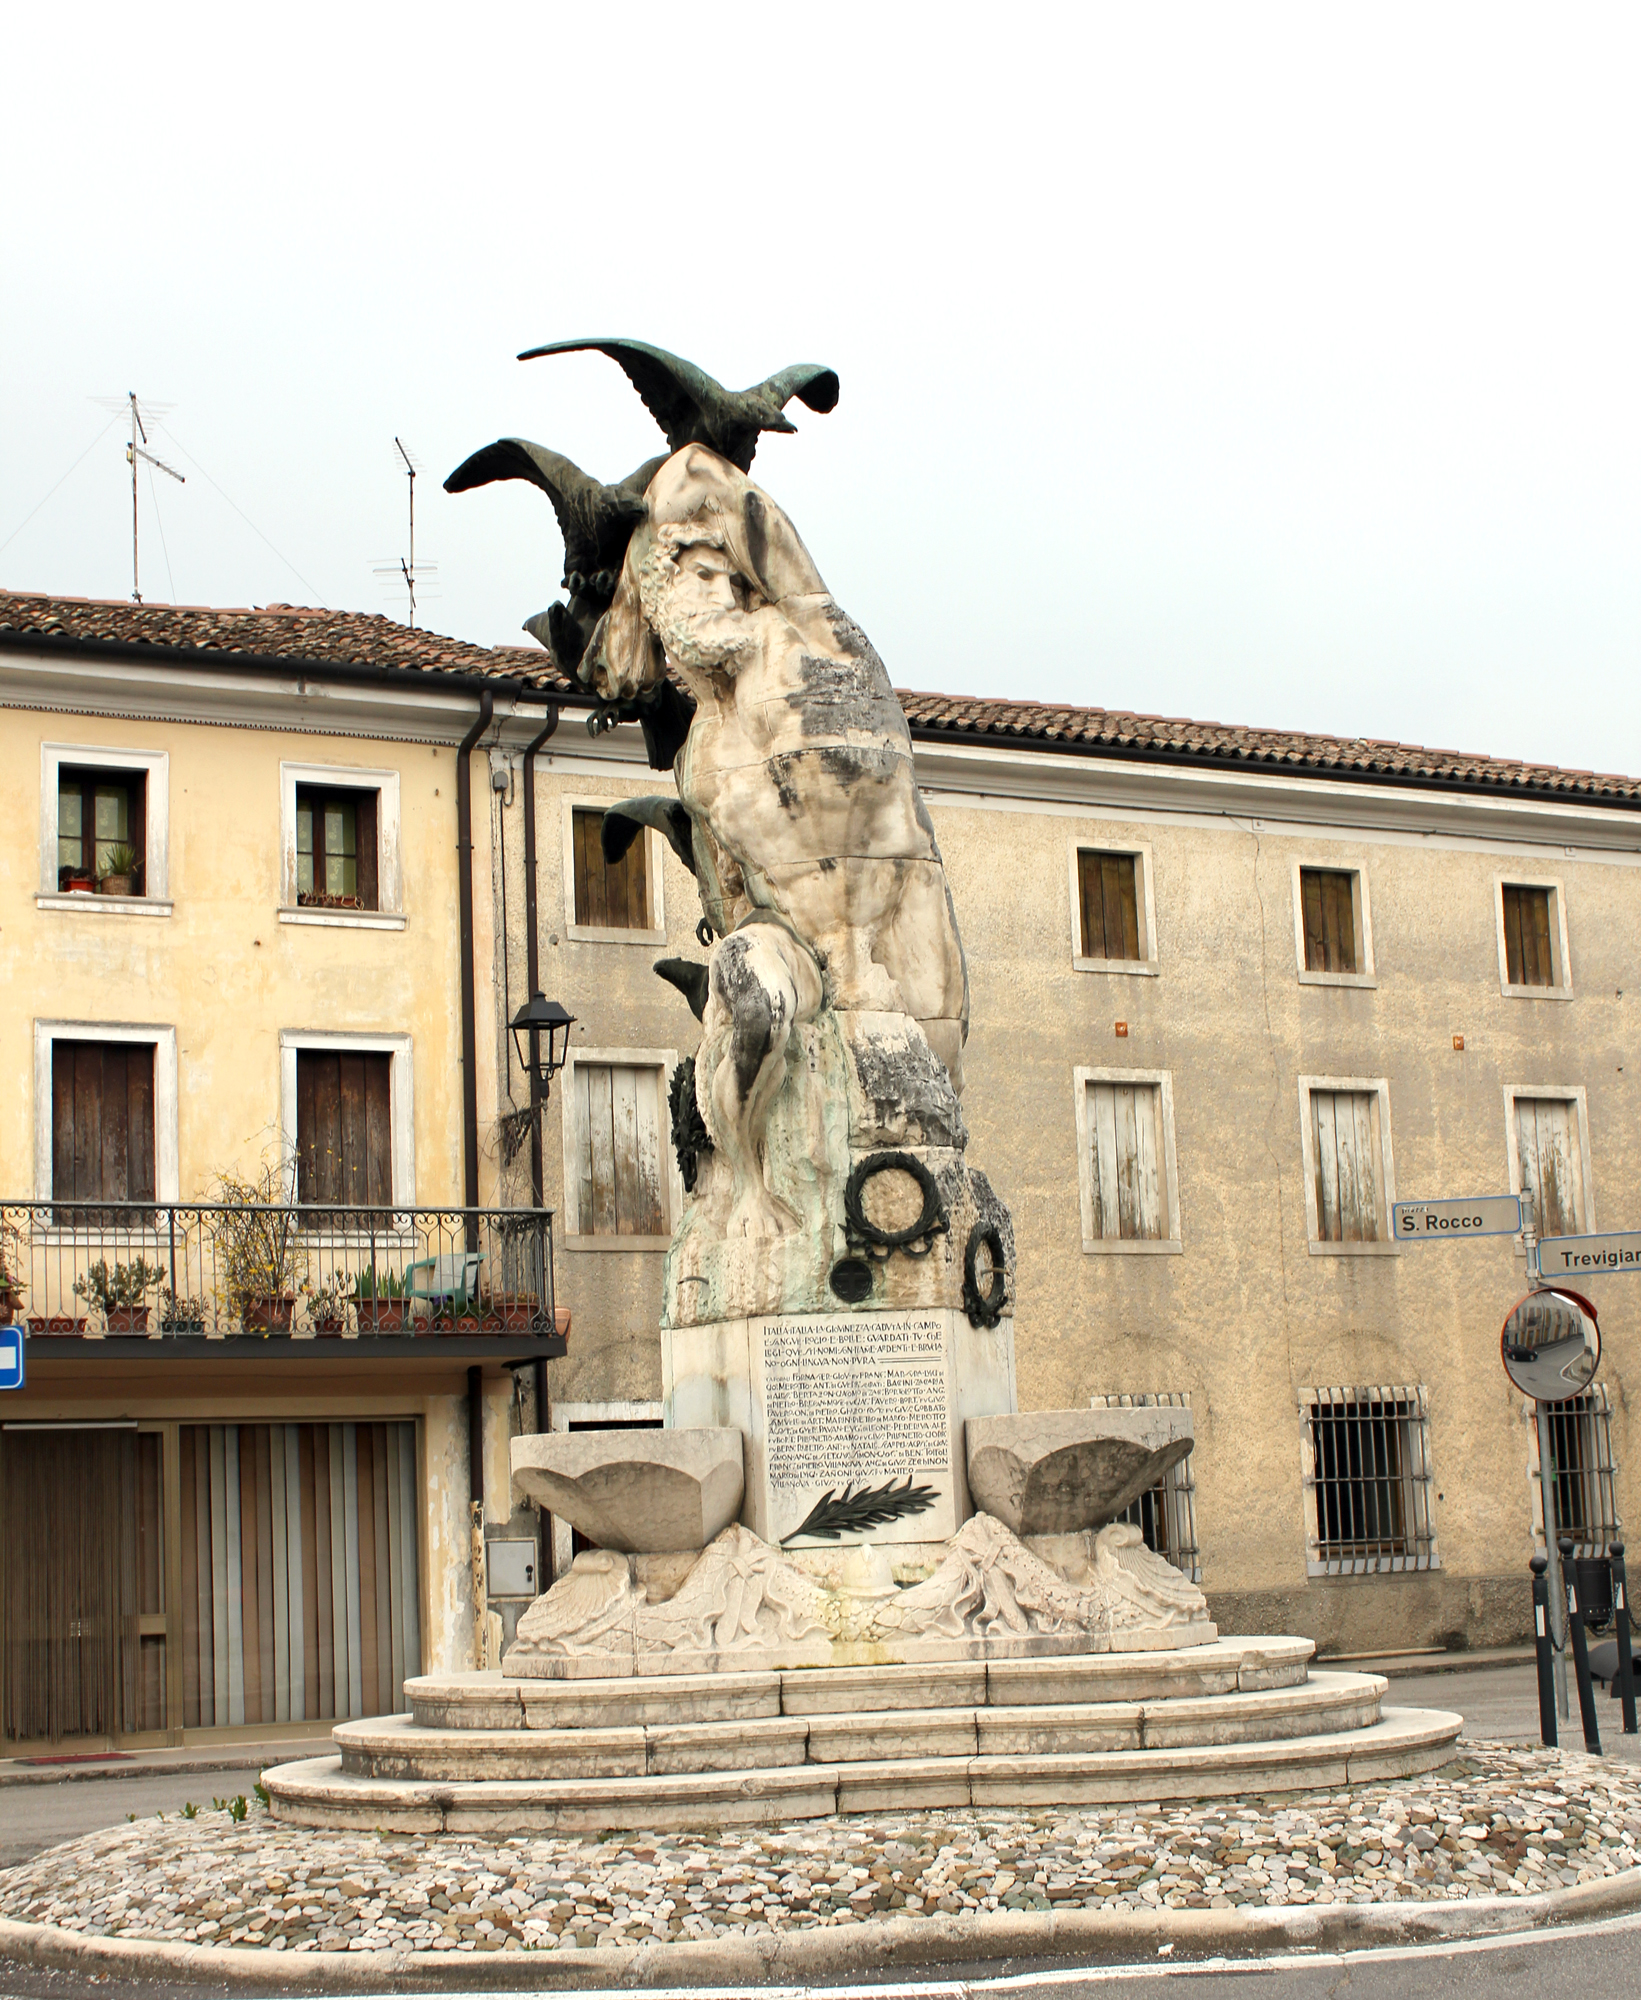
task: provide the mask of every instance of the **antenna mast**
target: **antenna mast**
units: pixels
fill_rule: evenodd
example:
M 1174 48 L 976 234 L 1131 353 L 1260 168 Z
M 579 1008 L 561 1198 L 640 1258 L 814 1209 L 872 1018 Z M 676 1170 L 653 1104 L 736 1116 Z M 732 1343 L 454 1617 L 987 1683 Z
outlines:
M 394 444 L 408 479 L 408 554 L 393 561 L 374 566 L 374 573 L 385 585 L 396 588 L 402 583 L 408 594 L 410 628 L 416 629 L 418 590 L 437 568 L 437 564 L 425 563 L 418 568 L 415 547 L 415 482 L 422 469 L 421 463 L 396 434 Z
M 135 392 L 127 391 L 131 428 L 131 435 L 126 454 L 131 468 L 132 520 L 133 602 L 141 604 L 139 569 L 138 520 L 138 460 L 157 468 L 180 483 L 186 483 L 184 476 L 147 449 L 148 441 Z

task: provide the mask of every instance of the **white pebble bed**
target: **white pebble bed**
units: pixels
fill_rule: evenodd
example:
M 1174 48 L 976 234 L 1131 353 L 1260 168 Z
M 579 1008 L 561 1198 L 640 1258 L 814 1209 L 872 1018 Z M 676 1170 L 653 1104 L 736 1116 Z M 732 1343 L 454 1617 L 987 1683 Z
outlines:
M 0 1874 L 0 1916 L 89 1935 L 287 1950 L 547 1950 L 789 1931 L 929 1915 L 1014 1910 L 1209 1908 L 1222 1910 L 1523 1896 L 1608 1877 L 1641 1864 L 1641 1771 L 1577 1753 L 1476 1745 L 1437 1773 L 1348 1789 L 1244 1799 L 1043 1811 L 902 1812 L 711 1832 L 487 1838 L 334 1833 L 279 1826 L 257 1805 L 240 1824 L 221 1811 L 146 1819 L 76 1840 Z

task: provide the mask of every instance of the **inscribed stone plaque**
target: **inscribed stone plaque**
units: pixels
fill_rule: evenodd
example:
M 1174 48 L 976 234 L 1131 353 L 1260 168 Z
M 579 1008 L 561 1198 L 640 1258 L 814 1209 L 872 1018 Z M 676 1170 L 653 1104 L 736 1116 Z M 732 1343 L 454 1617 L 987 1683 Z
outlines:
M 844 1530 L 842 1540 L 919 1541 L 952 1533 L 953 1394 L 947 1314 L 881 1314 L 767 1320 L 759 1323 L 770 1525 L 775 1538 L 795 1532 L 825 1494 L 882 1495 L 877 1504 L 893 1518 L 870 1527 Z M 929 1505 L 913 1510 L 890 1490 L 909 1481 L 912 1489 L 927 1488 Z

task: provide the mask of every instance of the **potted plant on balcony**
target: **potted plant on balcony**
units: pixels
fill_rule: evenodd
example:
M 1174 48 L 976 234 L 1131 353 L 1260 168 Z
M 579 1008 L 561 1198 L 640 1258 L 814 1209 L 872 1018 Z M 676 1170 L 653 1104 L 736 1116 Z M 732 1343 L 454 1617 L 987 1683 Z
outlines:
M 0 1324 L 16 1324 L 23 1316 L 22 1299 L 28 1288 L 21 1275 L 20 1232 L 12 1225 L 6 1225 L 0 1232 Z
M 287 1191 L 287 1177 L 277 1165 L 264 1160 L 253 1179 L 228 1171 L 217 1175 L 212 1198 L 220 1205 L 209 1217 L 217 1268 L 230 1311 L 247 1332 L 288 1331 L 296 1294 L 299 1251 L 297 1213 Z
M 406 1280 L 403 1275 L 380 1270 L 373 1265 L 358 1274 L 354 1296 L 360 1328 L 378 1332 L 401 1331 L 405 1323 Z
M 179 1296 L 169 1286 L 161 1289 L 159 1304 L 159 1329 L 163 1334 L 202 1335 L 207 1329 L 210 1316 L 209 1302 L 204 1299 Z
M 116 1262 L 111 1266 L 101 1258 L 73 1282 L 73 1293 L 87 1302 L 89 1319 L 97 1314 L 108 1332 L 147 1331 L 150 1312 L 148 1295 L 158 1289 L 165 1274 L 159 1266 L 150 1265 L 139 1255 L 133 1263 Z
M 97 886 L 99 892 L 105 895 L 130 897 L 133 893 L 139 858 L 134 847 L 120 842 L 108 850 L 99 868 Z
M 351 1274 L 334 1271 L 316 1285 L 311 1278 L 302 1279 L 290 1321 L 293 1333 L 306 1336 L 317 1334 L 357 1334 L 359 1322 L 354 1280 Z
M 481 1317 L 486 1327 L 515 1331 L 530 1331 L 541 1316 L 539 1295 L 532 1291 L 490 1292 L 481 1300 Z

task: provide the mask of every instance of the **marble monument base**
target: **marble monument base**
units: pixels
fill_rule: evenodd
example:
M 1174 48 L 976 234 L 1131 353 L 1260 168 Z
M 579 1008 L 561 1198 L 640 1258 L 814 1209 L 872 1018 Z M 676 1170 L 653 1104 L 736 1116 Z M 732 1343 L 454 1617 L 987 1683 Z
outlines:
M 662 1330 L 664 1424 L 668 1430 L 725 1425 L 745 1437 L 743 1524 L 764 1542 L 805 1548 L 868 1541 L 874 1546 L 947 1543 L 971 1513 L 964 1431 L 968 1419 L 1014 1412 L 1016 1397 L 1012 1318 L 1005 1316 L 995 1328 L 975 1328 L 963 1311 L 940 1308 L 905 1312 L 867 1311 L 767 1316 Z

